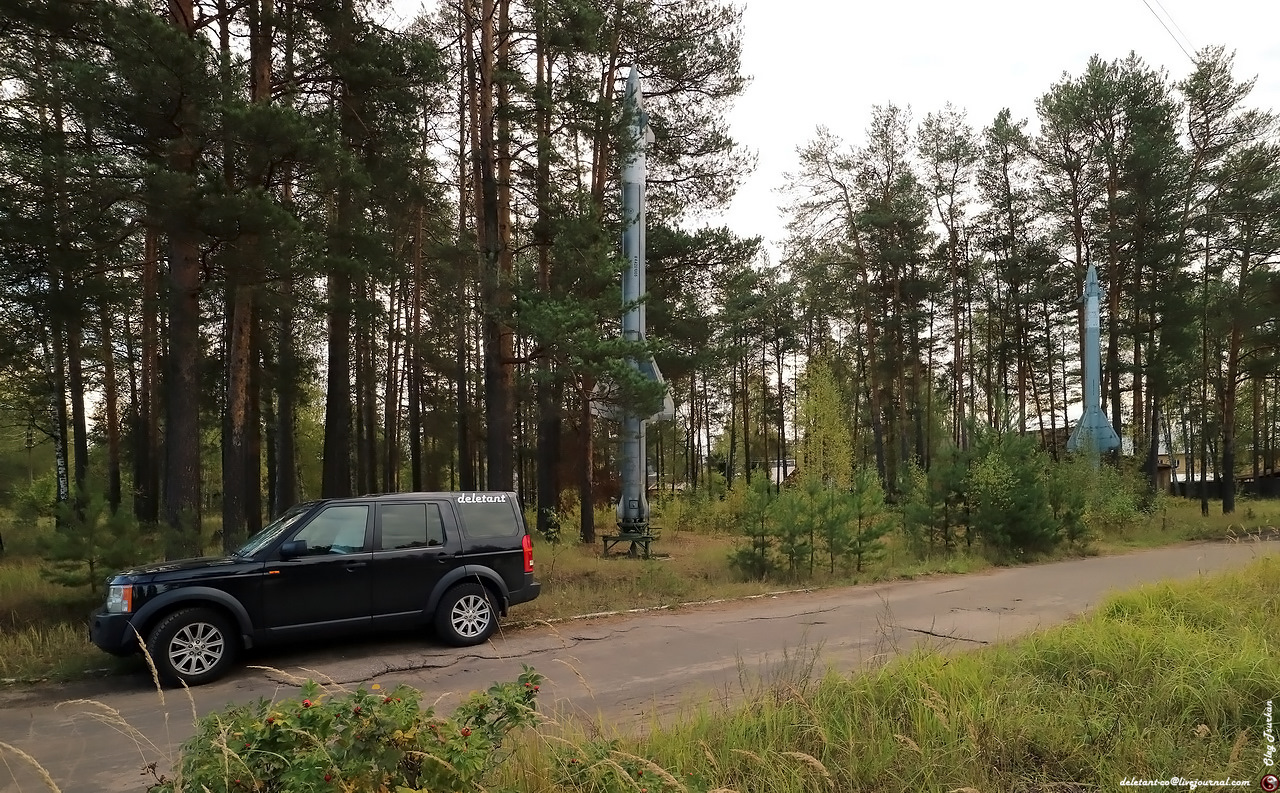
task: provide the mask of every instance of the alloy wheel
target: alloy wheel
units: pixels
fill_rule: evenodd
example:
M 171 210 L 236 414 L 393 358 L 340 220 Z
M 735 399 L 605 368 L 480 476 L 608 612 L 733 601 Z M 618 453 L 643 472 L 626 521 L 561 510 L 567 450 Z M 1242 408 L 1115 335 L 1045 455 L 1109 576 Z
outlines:
M 226 650 L 225 637 L 217 627 L 207 622 L 194 622 L 181 627 L 169 643 L 168 654 L 169 662 L 176 671 L 185 676 L 197 676 L 207 673 L 219 663 Z
M 451 610 L 450 617 L 451 624 L 454 630 L 459 636 L 469 639 L 482 635 L 488 628 L 492 619 L 492 609 L 489 600 L 482 595 L 468 594 L 462 597 L 456 602 Z

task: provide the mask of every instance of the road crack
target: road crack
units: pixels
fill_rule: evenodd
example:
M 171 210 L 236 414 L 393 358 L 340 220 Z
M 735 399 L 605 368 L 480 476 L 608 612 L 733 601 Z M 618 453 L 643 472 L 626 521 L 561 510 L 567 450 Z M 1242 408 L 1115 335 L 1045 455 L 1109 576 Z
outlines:
M 809 611 L 793 613 L 783 615 L 750 617 L 745 619 L 733 621 L 736 623 L 742 623 L 752 621 L 763 621 L 783 619 L 792 620 L 800 617 L 831 612 L 837 610 L 838 606 L 831 607 Z
M 984 645 L 990 645 L 988 641 L 959 636 L 954 634 L 945 634 L 939 633 L 929 630 L 914 628 L 894 624 L 894 628 L 908 631 L 930 636 L 952 640 L 968 642 Z

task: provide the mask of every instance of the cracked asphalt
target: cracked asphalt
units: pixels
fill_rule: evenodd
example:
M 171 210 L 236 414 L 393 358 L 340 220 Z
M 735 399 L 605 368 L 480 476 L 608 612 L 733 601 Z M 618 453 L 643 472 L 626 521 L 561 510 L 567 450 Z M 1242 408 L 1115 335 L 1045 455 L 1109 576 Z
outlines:
M 193 690 L 191 700 L 181 691 L 166 691 L 162 700 L 144 675 L 0 692 L 0 740 L 36 758 L 66 793 L 111 793 L 146 790 L 141 768 L 153 761 L 166 772 L 179 744 L 192 733 L 193 709 L 202 715 L 230 703 L 291 695 L 300 680 L 310 677 L 344 685 L 408 683 L 445 709 L 469 692 L 515 676 L 526 662 L 549 678 L 542 692 L 543 708 L 642 729 L 704 702 L 746 697 L 752 681 L 803 672 L 812 662 L 850 670 L 922 645 L 944 650 L 971 649 L 1063 622 L 1090 609 L 1110 592 L 1166 578 L 1182 578 L 1238 567 L 1277 547 L 1268 543 L 1202 544 L 886 584 L 788 594 L 507 630 L 485 646 L 460 650 L 439 646 L 426 637 L 405 636 L 252 655 L 246 666 L 220 682 Z M 0 792 L 46 789 L 35 770 L 0 746 Z M 118 725 L 113 713 L 138 730 L 136 734 Z

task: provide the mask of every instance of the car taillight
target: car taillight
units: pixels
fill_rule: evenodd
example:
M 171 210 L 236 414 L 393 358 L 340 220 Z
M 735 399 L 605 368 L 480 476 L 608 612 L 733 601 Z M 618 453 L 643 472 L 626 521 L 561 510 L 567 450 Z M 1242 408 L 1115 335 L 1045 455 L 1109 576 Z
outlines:
M 524 572 L 529 573 L 533 573 L 533 546 L 531 536 L 527 534 L 523 536 L 524 568 Z

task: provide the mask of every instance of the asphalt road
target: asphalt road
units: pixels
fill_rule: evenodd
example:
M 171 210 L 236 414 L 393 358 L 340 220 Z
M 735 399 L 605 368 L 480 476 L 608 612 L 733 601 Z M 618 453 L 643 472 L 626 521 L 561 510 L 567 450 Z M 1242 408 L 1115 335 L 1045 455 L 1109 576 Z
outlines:
M 249 660 L 280 671 L 245 668 L 220 682 L 193 690 L 194 708 L 202 714 L 232 703 L 293 694 L 290 674 L 343 683 L 408 683 L 441 700 L 442 709 L 467 692 L 516 676 L 525 662 L 549 677 L 542 691 L 542 705 L 623 724 L 674 717 L 680 708 L 713 697 L 741 696 L 743 669 L 752 680 L 797 673 L 816 657 L 819 663 L 847 670 L 925 643 L 942 649 L 977 647 L 1065 621 L 1093 607 L 1110 592 L 1165 578 L 1183 578 L 1239 566 L 1278 547 L 1271 543 L 1196 545 L 879 585 L 790 594 L 507 631 L 483 647 L 460 650 L 440 647 L 416 637 L 276 653 Z M 192 733 L 192 702 L 180 691 L 166 691 L 162 702 L 147 677 L 136 676 L 0 693 L 0 740 L 36 758 L 66 793 L 110 793 L 145 790 L 141 767 L 154 760 L 165 771 L 179 744 Z M 38 773 L 0 746 L 0 792 L 46 790 Z M 138 731 L 133 732 L 114 723 L 117 715 Z

